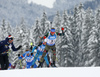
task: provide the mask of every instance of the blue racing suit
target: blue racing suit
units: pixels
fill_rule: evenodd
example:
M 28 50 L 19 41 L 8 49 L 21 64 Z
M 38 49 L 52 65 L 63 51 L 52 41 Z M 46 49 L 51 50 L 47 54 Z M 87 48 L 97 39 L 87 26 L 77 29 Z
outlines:
M 34 56 L 33 54 L 32 56 L 30 51 L 25 52 L 21 57 L 20 55 L 19 59 L 22 59 L 24 57 L 26 61 L 26 66 L 27 68 L 31 68 L 33 62 Z M 34 64 L 34 68 L 38 67 L 36 66 L 38 65 Z M 29 53 L 29 56 L 26 55 Z
M 37 59 L 41 56 L 42 56 L 43 52 L 45 48 L 45 45 L 43 44 L 37 47 L 35 45 L 32 50 L 32 54 L 36 48 L 37 50 L 37 51 L 33 61 L 32 65 L 34 65 Z M 46 62 L 46 63 L 49 67 L 49 62 L 47 56 L 48 52 L 44 58 Z

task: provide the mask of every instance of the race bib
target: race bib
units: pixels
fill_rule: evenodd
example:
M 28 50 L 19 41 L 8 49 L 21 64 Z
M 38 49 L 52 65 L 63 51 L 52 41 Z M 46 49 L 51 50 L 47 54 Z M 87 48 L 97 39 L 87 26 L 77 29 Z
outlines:
M 57 39 L 52 40 L 48 39 L 47 43 L 50 44 L 55 44 L 56 40 Z
M 32 62 L 33 58 L 29 57 L 27 58 L 26 59 L 27 62 Z

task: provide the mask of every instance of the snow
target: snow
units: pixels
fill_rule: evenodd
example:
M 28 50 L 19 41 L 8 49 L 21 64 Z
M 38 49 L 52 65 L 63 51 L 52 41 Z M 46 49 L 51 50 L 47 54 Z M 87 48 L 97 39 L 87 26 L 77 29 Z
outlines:
M 64 48 L 68 47 L 68 45 L 63 45 L 62 48 Z
M 84 67 L 78 68 L 80 67 L 68 68 L 61 67 L 59 68 L 43 68 L 29 69 L 24 69 L 18 70 L 20 69 L 14 70 L 10 70 L 0 71 L 0 77 L 99 77 L 100 75 L 100 67 Z

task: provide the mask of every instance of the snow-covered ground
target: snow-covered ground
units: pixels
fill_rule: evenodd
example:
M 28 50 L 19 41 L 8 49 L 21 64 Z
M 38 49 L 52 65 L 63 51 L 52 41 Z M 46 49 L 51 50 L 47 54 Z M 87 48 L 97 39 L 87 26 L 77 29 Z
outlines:
M 100 77 L 100 67 L 81 67 L 83 68 L 76 67 L 68 68 L 70 67 L 66 68 L 43 68 L 29 69 L 24 69 L 18 70 L 20 69 L 14 70 L 9 70 L 1 71 L 0 69 L 0 77 Z

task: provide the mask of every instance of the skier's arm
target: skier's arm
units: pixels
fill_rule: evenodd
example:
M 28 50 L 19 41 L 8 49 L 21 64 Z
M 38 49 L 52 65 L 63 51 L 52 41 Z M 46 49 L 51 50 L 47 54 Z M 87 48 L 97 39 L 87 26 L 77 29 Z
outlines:
M 36 48 L 37 50 L 37 46 L 34 46 L 32 50 L 32 54 Z
M 34 46 L 32 42 L 31 41 L 31 45 L 30 49 L 32 50 L 33 46 Z
M 0 47 L 4 45 L 5 45 L 5 41 L 1 41 L 0 43 Z
M 32 50 L 32 54 L 34 51 L 34 50 L 38 48 L 38 47 L 39 46 L 42 45 L 42 42 L 41 42 L 38 44 L 38 46 L 35 46 L 34 47 Z
M 21 59 L 23 58 L 23 56 L 19 54 L 18 53 L 18 58 Z
M 25 57 L 26 53 L 22 54 L 24 55 L 21 55 L 22 58 Z
M 12 44 L 12 50 L 15 51 L 19 50 L 22 46 L 20 46 L 17 48 L 16 49 L 13 43 Z
M 59 33 L 57 32 L 55 33 L 59 36 L 64 36 L 65 32 L 64 34 L 64 28 L 61 28 L 62 32 L 63 33 Z
M 43 42 L 39 42 L 38 46 L 42 45 Z
M 48 33 L 44 36 L 40 38 L 42 39 L 46 39 L 48 37 L 49 33 Z
M 26 53 L 25 53 L 21 55 L 19 53 L 18 56 L 21 60 L 24 56 L 25 58 Z

